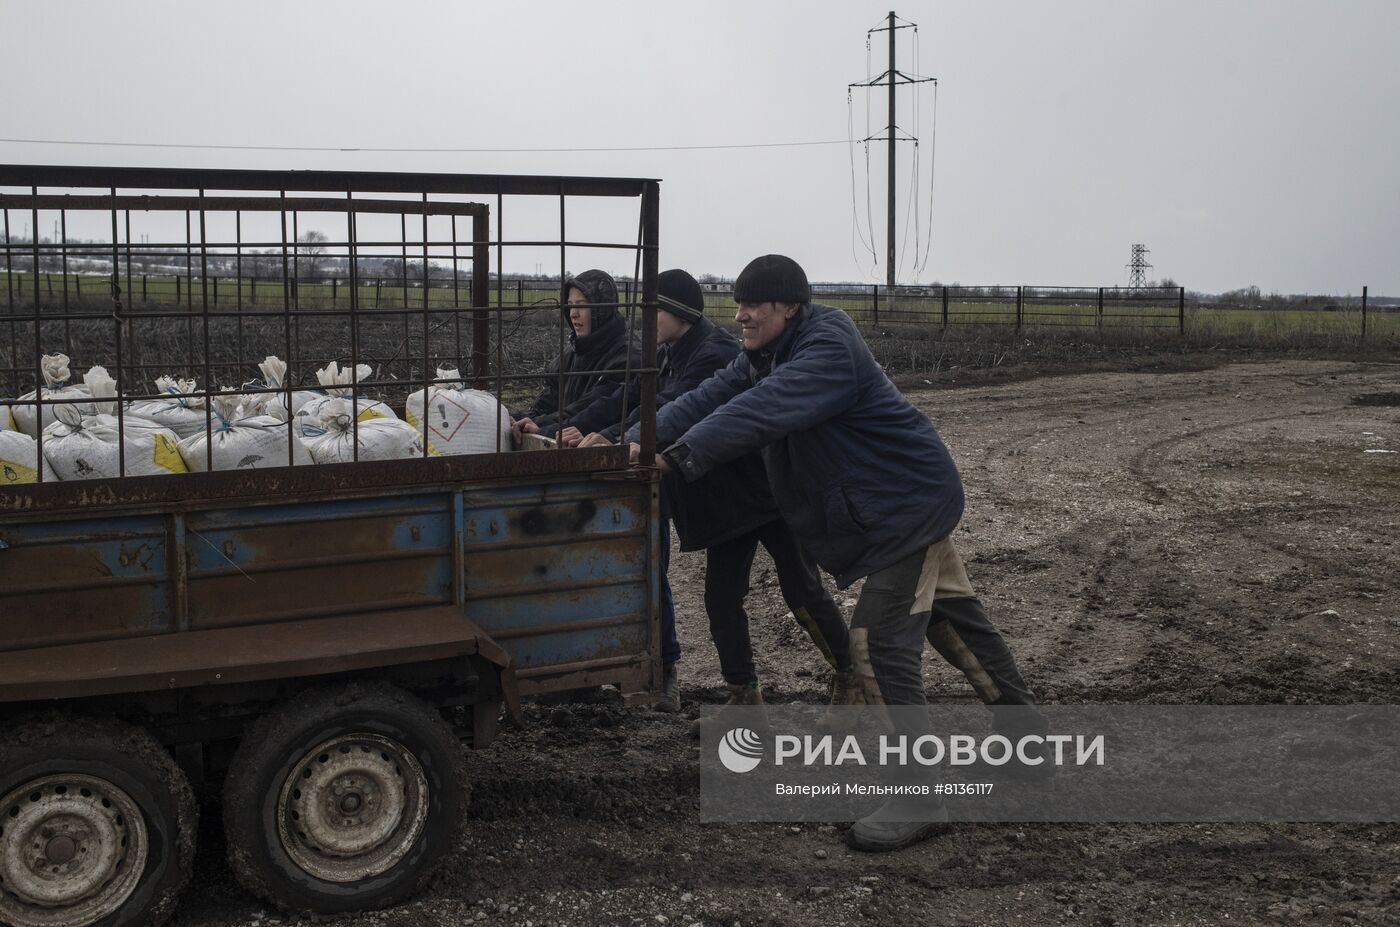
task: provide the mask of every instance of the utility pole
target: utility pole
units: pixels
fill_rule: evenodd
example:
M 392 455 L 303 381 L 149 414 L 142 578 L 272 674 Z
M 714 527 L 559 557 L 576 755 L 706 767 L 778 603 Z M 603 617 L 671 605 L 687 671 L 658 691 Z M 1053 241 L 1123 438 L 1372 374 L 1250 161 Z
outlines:
M 1146 272 L 1154 267 L 1147 261 L 1147 255 L 1151 252 L 1144 244 L 1133 244 L 1131 251 L 1131 262 L 1124 266 L 1130 271 L 1129 288 L 1140 288 L 1148 286 Z
M 848 89 L 859 87 L 873 88 L 885 84 L 888 91 L 888 123 L 885 131 L 888 148 L 887 157 L 887 286 L 893 288 L 896 284 L 896 141 L 918 141 L 912 137 L 896 138 L 896 86 L 929 82 L 937 83 L 935 78 L 904 74 L 896 69 L 896 33 L 898 29 L 913 28 L 917 30 L 917 24 L 910 22 L 896 23 L 897 16 L 893 10 L 887 14 L 886 25 L 868 30 L 868 36 L 883 31 L 888 31 L 888 68 L 886 72 L 867 81 L 848 84 Z M 870 136 L 862 140 L 866 143 L 875 140 L 877 136 Z

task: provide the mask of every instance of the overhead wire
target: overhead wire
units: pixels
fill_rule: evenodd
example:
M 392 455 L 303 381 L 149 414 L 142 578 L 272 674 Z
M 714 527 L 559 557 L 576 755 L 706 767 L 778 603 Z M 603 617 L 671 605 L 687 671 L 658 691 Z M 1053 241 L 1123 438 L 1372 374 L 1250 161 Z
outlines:
M 853 259 L 857 266 L 862 266 L 864 262 L 864 257 L 856 252 L 856 241 L 858 235 L 862 246 L 871 253 L 872 257 L 876 256 L 873 240 L 868 242 L 865 235 L 860 228 L 856 192 L 856 180 L 854 158 L 854 130 L 852 93 L 848 87 L 848 136 L 849 140 L 848 149 L 850 169 L 852 217 L 852 238 L 851 242 Z
M 845 144 L 846 140 L 818 140 L 783 142 L 696 145 L 532 148 L 527 147 L 472 148 L 450 147 L 362 147 L 261 145 L 241 144 L 164 143 L 102 141 L 58 139 L 0 138 L 0 143 L 129 148 L 308 152 L 425 153 L 480 154 L 499 153 L 559 153 L 638 152 L 783 148 Z

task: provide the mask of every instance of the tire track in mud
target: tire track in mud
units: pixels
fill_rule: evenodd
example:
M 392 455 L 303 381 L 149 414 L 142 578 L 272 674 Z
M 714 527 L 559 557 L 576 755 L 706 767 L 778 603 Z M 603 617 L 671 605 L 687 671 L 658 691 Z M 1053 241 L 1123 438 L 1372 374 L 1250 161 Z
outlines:
M 1173 448 L 1237 429 L 1327 414 L 1331 409 L 1313 409 L 1262 417 L 1244 406 L 1228 421 L 1193 428 L 1152 442 L 1122 459 L 1121 472 L 1142 489 L 1142 498 L 1153 510 L 1132 512 L 1126 523 L 1100 518 L 1085 519 L 1060 535 L 1057 544 L 1045 540 L 1024 550 L 1056 559 L 1054 548 L 1078 547 L 1093 558 L 1090 575 L 1077 585 L 1081 604 L 1062 609 L 1076 615 L 1052 630 L 1040 671 L 1057 677 L 1052 689 L 1058 698 L 1088 697 L 1117 700 L 1143 698 L 1200 700 L 1215 681 L 1210 674 L 1200 675 L 1192 660 L 1172 656 L 1221 646 L 1220 603 L 1200 601 L 1202 589 L 1168 588 L 1151 555 L 1133 556 L 1135 533 L 1179 515 L 1169 503 L 1181 498 L 1160 475 Z M 1075 420 L 1018 429 L 1013 438 L 988 443 L 980 456 L 992 484 L 1005 484 L 1007 457 L 1017 471 L 1049 472 L 1048 461 L 1065 431 L 1081 431 L 1085 445 L 1107 430 L 1110 436 L 1097 442 L 1101 448 L 1120 445 L 1122 425 L 1144 419 L 1161 420 L 1186 410 L 1199 418 L 1201 405 L 1213 400 L 1195 389 L 1189 397 L 1132 394 L 1112 403 L 1113 411 L 1151 405 L 1151 410 L 1103 416 L 1103 405 L 1076 395 L 997 408 L 999 418 L 1057 413 Z M 1137 621 L 1139 603 L 1113 592 L 1120 585 L 1129 593 L 1147 591 L 1149 601 L 1166 589 L 1171 608 L 1165 619 Z M 1131 659 L 1129 678 L 1117 683 L 1086 678 L 1077 667 L 1101 665 L 1110 654 L 1119 661 Z M 1318 568 L 1336 565 L 1324 557 L 1304 555 L 1279 543 L 1270 548 Z M 991 490 L 992 502 L 1013 505 L 1022 495 Z M 1205 392 L 1239 396 L 1238 384 L 1227 383 Z M 1128 564 L 1138 573 L 1121 583 L 1114 578 Z M 1114 468 L 1100 466 L 1098 471 L 1109 484 Z M 1184 620 L 1180 613 L 1189 609 L 1204 621 Z M 1331 374 L 1324 371 L 1307 379 L 1313 383 Z M 1278 377 L 1261 375 L 1257 379 L 1268 384 Z M 1031 450 L 1042 445 L 1047 448 L 1043 456 Z M 1032 485 L 1023 478 L 1014 485 Z

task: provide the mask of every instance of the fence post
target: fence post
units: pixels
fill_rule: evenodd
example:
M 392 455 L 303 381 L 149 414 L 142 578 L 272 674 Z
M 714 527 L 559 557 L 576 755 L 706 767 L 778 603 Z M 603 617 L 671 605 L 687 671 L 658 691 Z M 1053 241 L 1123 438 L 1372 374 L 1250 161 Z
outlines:
M 333 277 L 331 282 L 332 284 L 331 305 L 333 309 L 336 305 L 338 297 L 338 279 Z
M 148 276 L 144 273 L 142 276 L 142 297 L 143 303 L 148 301 L 147 293 L 148 285 Z
M 1178 307 L 1179 335 L 1184 337 L 1185 333 L 1185 316 L 1184 287 L 1178 287 Z
M 1023 325 L 1024 304 L 1023 299 L 1023 286 L 1018 284 L 1016 298 L 1016 331 L 1019 335 Z
M 949 301 L 948 286 L 943 284 L 942 289 L 941 304 L 942 326 L 945 331 L 949 323 Z
M 517 307 L 523 307 L 524 303 L 524 282 L 523 278 L 517 280 Z
M 1102 333 L 1104 320 L 1103 316 L 1104 312 L 1104 288 L 1101 286 L 1097 288 L 1096 311 L 1096 329 Z
M 174 278 L 176 285 L 175 303 L 178 305 L 181 301 L 181 291 L 182 285 L 180 276 L 176 275 Z M 80 286 L 79 291 L 80 293 Z
M 213 302 L 217 307 L 218 301 L 218 277 L 216 272 L 215 278 L 212 278 L 213 287 L 212 288 Z
M 879 285 L 875 283 L 872 287 L 872 311 L 874 323 L 878 324 L 879 320 Z
M 1368 293 L 1368 286 L 1363 286 L 1362 300 L 1361 305 L 1361 340 L 1364 342 L 1367 332 L 1367 315 Z

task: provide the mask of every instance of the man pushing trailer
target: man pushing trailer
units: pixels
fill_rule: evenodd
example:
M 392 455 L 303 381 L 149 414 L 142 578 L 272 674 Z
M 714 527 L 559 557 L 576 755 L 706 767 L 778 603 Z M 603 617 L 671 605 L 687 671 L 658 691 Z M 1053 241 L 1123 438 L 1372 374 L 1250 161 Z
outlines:
M 727 367 L 659 410 L 657 424 L 658 467 L 694 482 L 729 461 L 760 449 L 778 507 L 803 545 L 843 588 L 865 577 L 850 627 L 854 653 L 868 652 L 868 664 L 857 666 L 868 701 L 893 705 L 926 705 L 921 666 L 924 640 L 967 675 L 982 701 L 995 706 L 1032 706 L 1036 703 L 1006 643 L 977 600 L 951 536 L 963 513 L 964 497 L 957 467 L 932 424 L 888 379 L 849 317 L 838 309 L 812 303 L 805 271 L 789 257 L 767 254 L 747 264 L 733 287 L 744 349 Z M 897 797 L 851 827 L 847 840 L 859 850 L 892 850 L 932 835 L 941 825 L 929 819 L 927 800 Z

